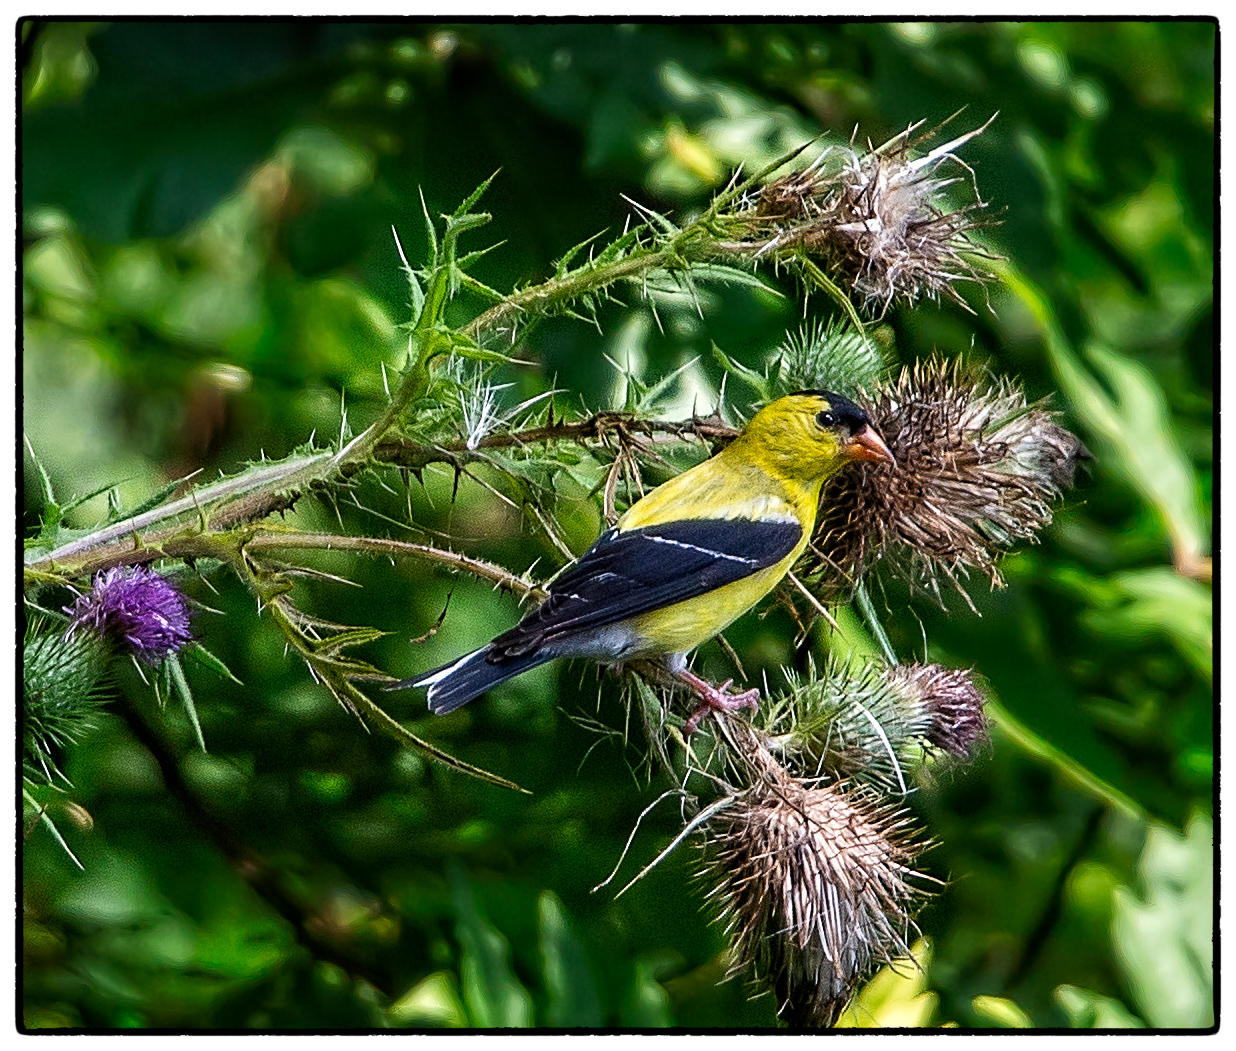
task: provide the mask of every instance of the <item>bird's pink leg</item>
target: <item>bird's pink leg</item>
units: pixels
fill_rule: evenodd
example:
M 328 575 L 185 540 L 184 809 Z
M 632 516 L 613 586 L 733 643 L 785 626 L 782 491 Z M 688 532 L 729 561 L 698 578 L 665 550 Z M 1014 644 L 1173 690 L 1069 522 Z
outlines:
M 760 690 L 753 689 L 737 694 L 731 694 L 727 692 L 733 680 L 728 680 L 718 687 L 714 686 L 684 668 L 673 673 L 698 695 L 702 702 L 688 718 L 684 727 L 684 736 L 690 736 L 697 727 L 700 720 L 710 711 L 721 711 L 730 712 L 748 708 L 754 711 L 758 706 Z

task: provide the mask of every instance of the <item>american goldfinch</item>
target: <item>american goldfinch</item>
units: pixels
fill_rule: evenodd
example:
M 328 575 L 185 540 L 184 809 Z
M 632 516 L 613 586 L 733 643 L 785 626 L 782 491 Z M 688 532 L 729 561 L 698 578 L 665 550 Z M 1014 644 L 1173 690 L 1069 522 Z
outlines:
M 696 693 L 702 703 L 687 722 L 687 733 L 709 709 L 733 710 L 757 705 L 758 689 L 730 695 L 728 682 L 717 688 L 686 670 L 687 653 L 721 631 L 766 595 L 797 561 L 812 536 L 823 482 L 851 460 L 893 462 L 892 455 L 860 407 L 829 391 L 807 390 L 779 398 L 759 411 L 732 443 L 711 458 L 662 484 L 637 502 L 579 558 L 550 582 L 547 599 L 516 625 L 481 648 L 427 674 L 393 684 L 388 688 L 428 687 L 428 705 L 435 714 L 447 714 L 496 685 L 557 657 L 581 657 L 612 663 L 638 658 L 662 658 L 668 671 Z

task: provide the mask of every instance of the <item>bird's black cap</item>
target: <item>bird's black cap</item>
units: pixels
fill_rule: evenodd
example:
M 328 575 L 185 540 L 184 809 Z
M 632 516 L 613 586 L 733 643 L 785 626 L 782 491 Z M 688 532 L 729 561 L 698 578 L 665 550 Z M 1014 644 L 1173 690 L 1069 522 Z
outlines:
M 869 418 L 863 409 L 851 400 L 834 392 L 820 389 L 794 391 L 793 394 L 819 397 L 828 401 L 831 412 L 838 424 L 846 426 L 852 434 L 871 424 Z

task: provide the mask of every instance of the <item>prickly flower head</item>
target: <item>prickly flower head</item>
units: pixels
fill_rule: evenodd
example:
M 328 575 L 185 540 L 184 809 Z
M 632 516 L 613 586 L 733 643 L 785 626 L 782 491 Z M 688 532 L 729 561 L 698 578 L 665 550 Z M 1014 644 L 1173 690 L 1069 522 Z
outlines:
M 923 738 L 930 744 L 959 758 L 970 758 L 989 737 L 988 723 L 984 710 L 984 699 L 968 670 L 947 668 L 938 664 L 909 663 L 896 665 L 886 670 L 885 676 L 889 686 L 904 696 L 906 705 L 921 713 L 918 720 Z
M 158 573 L 143 566 L 121 566 L 96 575 L 91 592 L 81 595 L 67 611 L 72 617 L 70 632 L 84 630 L 116 641 L 146 664 L 154 665 L 178 651 L 192 640 L 188 604 L 175 586 Z
M 858 780 L 882 792 L 906 795 L 925 754 L 938 749 L 967 760 L 987 738 L 987 722 L 983 710 L 984 700 L 969 671 L 919 663 L 887 665 L 881 661 L 863 663 L 830 661 L 817 673 L 814 668 L 802 679 L 788 671 L 791 689 L 762 708 L 755 718 L 767 749 L 798 776 Z
M 818 258 L 836 281 L 877 310 L 884 310 L 893 300 L 948 297 L 966 307 L 954 284 L 961 280 L 984 281 L 972 260 L 987 255 L 970 237 L 972 231 L 991 222 L 982 199 L 951 209 L 940 191 L 953 184 L 973 180 L 971 171 L 953 152 L 986 129 L 987 124 L 915 158 L 915 148 L 934 134 L 934 130 L 916 136 L 922 121 L 879 147 L 860 153 L 849 147 L 830 149 L 807 169 L 778 179 L 761 189 L 757 210 L 777 231 L 764 248 L 782 255 L 791 247 Z M 943 178 L 939 171 L 948 161 L 959 174 Z
M 880 562 L 937 595 L 941 576 L 958 587 L 971 568 L 985 574 L 995 586 L 1002 582 L 997 559 L 1018 541 L 1030 540 L 1052 520 L 1052 502 L 1072 485 L 1077 462 L 1090 456 L 1078 438 L 1055 422 L 1054 413 L 1030 403 L 1012 382 L 988 379 L 954 361 L 935 359 L 904 369 L 892 384 L 859 401 L 896 458 L 895 465 L 861 464 L 838 474 L 825 488 L 814 546 L 821 583 L 851 582 Z
M 881 965 L 907 955 L 913 927 L 911 915 L 923 893 L 911 864 L 920 848 L 901 813 L 876 801 L 873 795 L 853 785 L 814 783 L 793 778 L 782 772 L 736 795 L 732 804 L 708 821 L 703 873 L 730 937 L 734 972 L 749 971 L 775 988 L 781 1014 L 791 1025 L 813 1027 L 832 1026 L 858 984 Z

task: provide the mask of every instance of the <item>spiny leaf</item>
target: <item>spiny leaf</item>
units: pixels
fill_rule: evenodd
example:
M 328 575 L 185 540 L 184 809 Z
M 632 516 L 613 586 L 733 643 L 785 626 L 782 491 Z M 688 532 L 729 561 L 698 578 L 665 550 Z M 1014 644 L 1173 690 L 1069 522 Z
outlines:
M 27 434 L 24 440 L 30 458 L 37 470 L 42 481 L 45 504 L 50 507 L 56 506 L 56 500 L 52 484 L 48 473 L 34 451 L 32 444 Z
M 681 366 L 643 390 L 636 406 L 636 412 L 646 413 L 652 411 L 658 398 L 660 398 L 678 378 L 690 369 L 698 362 L 699 358 L 692 358 Z
M 61 508 L 62 514 L 66 514 L 70 511 L 82 505 L 97 496 L 114 488 L 117 483 L 108 482 L 81 496 L 73 499 Z
M 368 698 L 363 692 L 349 684 L 348 690 L 351 701 L 368 718 L 382 729 L 406 744 L 457 771 L 490 783 L 526 794 L 532 794 L 517 784 L 456 757 L 411 732 Z
M 202 666 L 211 670 L 239 685 L 244 685 L 230 670 L 224 662 L 199 642 L 192 642 L 186 648 L 184 652 Z
M 109 516 L 108 522 L 118 521 L 122 517 L 133 517 L 151 510 L 163 503 L 169 497 L 185 482 L 197 475 L 201 471 L 194 471 L 189 474 L 171 481 L 140 503 L 133 509 L 114 516 Z
M 166 659 L 165 664 L 168 668 L 170 682 L 173 689 L 179 697 L 184 707 L 193 729 L 200 748 L 203 752 L 207 751 L 193 696 L 186 677 L 177 655 L 173 654 Z
M 464 218 L 469 211 L 480 199 L 500 172 L 499 168 L 482 182 L 458 207 L 450 218 L 457 220 Z
M 769 376 L 761 374 L 727 355 L 714 342 L 711 349 L 714 357 L 724 370 L 726 374 L 740 379 L 751 387 L 756 393 L 759 400 L 764 401 L 771 400 L 774 386 Z
M 605 231 L 600 231 L 568 249 L 554 264 L 554 271 L 555 277 L 563 277 L 568 273 L 570 263 L 582 250 L 595 242 L 604 235 Z

